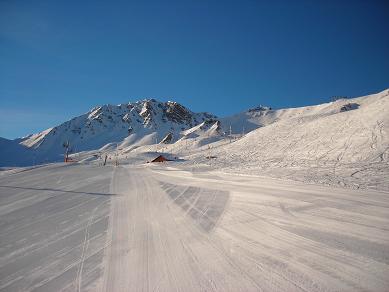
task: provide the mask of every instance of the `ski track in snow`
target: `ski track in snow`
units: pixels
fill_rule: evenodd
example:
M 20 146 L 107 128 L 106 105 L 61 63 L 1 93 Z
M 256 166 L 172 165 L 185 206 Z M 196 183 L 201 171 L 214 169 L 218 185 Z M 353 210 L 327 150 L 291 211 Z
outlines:
M 23 172 L 6 174 L 0 177 L 0 291 L 387 291 L 389 284 L 389 193 L 370 190 L 354 190 L 312 185 L 294 182 L 208 171 L 190 167 L 179 169 L 160 165 L 105 167 L 90 165 L 73 165 L 54 164 Z

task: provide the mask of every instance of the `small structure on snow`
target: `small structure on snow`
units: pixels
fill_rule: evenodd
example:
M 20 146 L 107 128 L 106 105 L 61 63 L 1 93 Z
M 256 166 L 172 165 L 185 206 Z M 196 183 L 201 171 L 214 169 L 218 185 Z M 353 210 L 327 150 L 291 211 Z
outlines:
M 162 155 L 159 155 L 159 156 L 151 161 L 152 163 L 156 162 L 160 162 L 171 161 Z
M 344 105 L 340 108 L 340 112 L 343 112 L 357 109 L 361 106 L 359 104 L 355 103 L 349 103 Z

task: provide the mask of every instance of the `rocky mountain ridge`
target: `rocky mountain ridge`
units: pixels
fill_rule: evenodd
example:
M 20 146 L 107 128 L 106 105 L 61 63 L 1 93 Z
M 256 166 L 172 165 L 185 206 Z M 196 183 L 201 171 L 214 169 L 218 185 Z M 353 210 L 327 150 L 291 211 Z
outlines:
M 208 113 L 195 113 L 179 103 L 173 101 L 161 102 L 154 99 L 145 99 L 140 101 L 132 102 L 126 104 L 97 106 L 93 108 L 88 112 L 47 130 L 18 139 L 18 144 L 25 147 L 27 151 L 33 152 L 34 160 L 38 163 L 49 161 L 61 161 L 63 158 L 63 143 L 69 141 L 71 148 L 71 152 L 77 152 L 96 149 L 100 148 L 110 143 L 136 143 L 142 140 L 143 144 L 151 144 L 161 142 L 163 137 L 169 135 L 168 139 L 164 139 L 163 143 L 170 143 L 174 138 L 178 139 L 182 131 L 187 130 L 207 120 L 213 120 L 217 118 L 215 115 Z

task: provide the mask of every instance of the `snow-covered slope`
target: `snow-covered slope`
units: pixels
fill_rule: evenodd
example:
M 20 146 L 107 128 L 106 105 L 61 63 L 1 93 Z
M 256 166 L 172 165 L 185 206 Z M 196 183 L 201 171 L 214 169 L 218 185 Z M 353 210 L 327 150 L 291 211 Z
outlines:
M 179 170 L 162 165 L 124 166 L 116 168 L 110 166 L 55 164 L 23 172 L 0 176 L 0 237 L 1 247 L 0 251 L 1 291 L 186 291 L 256 291 L 317 292 L 340 291 L 389 291 L 389 237 L 388 194 L 370 190 L 358 191 L 309 185 L 254 177 L 194 170 L 190 167 Z
M 220 118 L 221 127 L 225 133 L 237 134 L 246 133 L 258 128 L 272 123 L 278 119 L 277 115 L 278 111 L 274 111 L 269 107 L 265 107 L 260 105 L 256 107 L 240 113 L 228 117 Z
M 282 177 L 298 178 L 305 181 L 309 181 L 330 183 L 351 184 L 358 187 L 362 180 L 366 186 L 382 183 L 389 190 L 389 89 L 380 93 L 358 98 L 341 100 L 316 106 L 270 111 L 261 116 L 261 121 L 270 117 L 271 123 L 247 134 L 242 138 L 234 142 L 215 149 L 214 154 L 218 158 L 211 162 L 219 168 L 261 174 L 269 174 Z M 196 159 L 205 160 L 199 154 Z
M 215 119 L 209 119 L 196 126 L 184 131 L 181 133 L 182 137 L 182 139 L 186 139 L 199 137 L 202 136 L 209 136 L 222 135 L 220 124 L 220 121 L 219 121 Z
M 34 151 L 18 143 L 18 140 L 10 140 L 0 137 L 0 166 L 11 166 L 32 165 L 35 163 L 34 158 Z

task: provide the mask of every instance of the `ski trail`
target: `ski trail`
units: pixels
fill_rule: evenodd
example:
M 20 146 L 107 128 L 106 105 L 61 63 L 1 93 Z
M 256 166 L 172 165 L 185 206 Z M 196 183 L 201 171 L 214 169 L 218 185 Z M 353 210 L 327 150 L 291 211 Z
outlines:
M 106 202 L 102 202 L 97 206 L 95 207 L 90 216 L 87 225 L 85 229 L 85 235 L 82 248 L 81 259 L 78 270 L 77 275 L 76 281 L 77 285 L 77 291 L 79 292 L 81 291 L 82 277 L 83 268 L 86 254 L 89 244 L 89 230 L 94 218 L 95 213 L 101 205 L 102 205 Z

